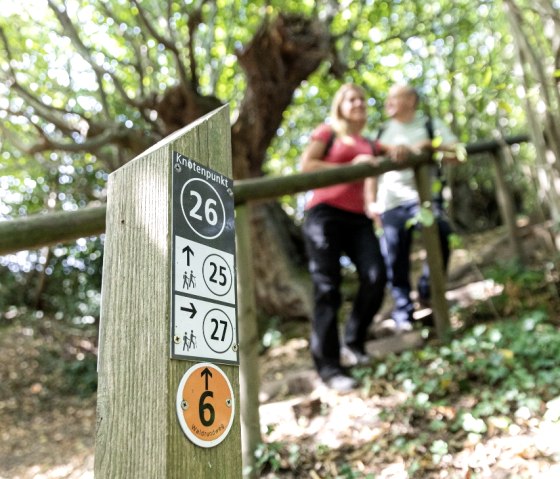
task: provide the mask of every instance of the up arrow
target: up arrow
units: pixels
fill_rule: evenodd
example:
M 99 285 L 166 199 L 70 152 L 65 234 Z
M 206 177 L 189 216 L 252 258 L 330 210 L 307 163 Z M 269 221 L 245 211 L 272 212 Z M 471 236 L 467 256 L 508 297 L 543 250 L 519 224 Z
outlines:
M 205 379 L 205 390 L 208 390 L 209 388 L 208 381 L 209 383 L 209 377 L 212 377 L 212 374 L 210 370 L 206 367 L 201 373 L 201 377 L 204 377 Z
M 181 311 L 185 311 L 191 313 L 190 316 L 191 319 L 196 315 L 197 311 L 193 303 L 191 301 L 190 304 L 190 308 L 186 307 L 180 307 Z
M 183 254 L 184 253 L 187 252 L 187 266 L 190 266 L 190 260 L 191 254 L 194 255 L 194 251 L 191 249 L 190 245 L 188 245 L 182 249 Z

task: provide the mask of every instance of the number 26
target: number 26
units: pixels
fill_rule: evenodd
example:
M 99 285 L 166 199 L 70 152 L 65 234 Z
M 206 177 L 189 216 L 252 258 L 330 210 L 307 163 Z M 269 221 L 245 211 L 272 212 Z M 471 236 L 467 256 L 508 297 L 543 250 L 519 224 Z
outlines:
M 205 201 L 204 208 L 204 218 L 209 224 L 213 226 L 217 224 L 218 220 L 218 215 L 214 206 L 218 203 L 213 199 L 210 198 Z M 203 202 L 202 197 L 197 191 L 191 190 L 189 195 L 195 198 L 195 205 L 191 209 L 189 213 L 190 216 L 200 221 L 204 219 L 199 212 L 203 206 Z

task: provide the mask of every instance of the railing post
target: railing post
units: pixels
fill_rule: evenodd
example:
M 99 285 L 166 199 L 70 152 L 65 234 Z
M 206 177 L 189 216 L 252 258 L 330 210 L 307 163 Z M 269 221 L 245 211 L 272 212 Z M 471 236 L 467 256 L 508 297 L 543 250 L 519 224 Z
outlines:
M 241 365 L 240 384 L 242 453 L 244 477 L 248 479 L 253 479 L 257 478 L 255 451 L 262 440 L 260 429 L 259 400 L 260 379 L 259 368 L 259 340 L 256 309 L 255 290 L 255 281 L 251 246 L 250 205 L 244 202 L 236 207 L 236 218 L 238 270 L 238 300 L 240 344 L 240 359 Z
M 522 245 L 518 233 L 516 223 L 516 212 L 511 191 L 505 177 L 505 173 L 503 165 L 504 155 L 502 149 L 507 147 L 503 146 L 492 152 L 493 163 L 495 168 L 496 190 L 496 197 L 499 207 L 502 220 L 507 230 L 511 248 L 514 255 L 518 262 L 523 263 L 525 259 Z
M 449 338 L 450 330 L 450 323 L 447 302 L 445 296 L 445 285 L 446 281 L 442 255 L 441 252 L 441 245 L 437 221 L 435 221 L 430 226 L 422 225 L 422 236 L 427 255 L 427 260 L 430 272 L 430 285 L 432 309 L 434 316 L 437 338 L 445 343 Z M 420 164 L 415 167 L 414 171 L 421 205 L 431 205 L 432 203 L 430 164 Z
M 229 109 L 224 107 L 171 135 L 109 176 L 98 368 L 99 375 L 95 475 L 99 479 L 165 479 L 241 477 L 241 462 L 237 336 L 235 297 L 235 250 L 231 169 L 231 151 Z

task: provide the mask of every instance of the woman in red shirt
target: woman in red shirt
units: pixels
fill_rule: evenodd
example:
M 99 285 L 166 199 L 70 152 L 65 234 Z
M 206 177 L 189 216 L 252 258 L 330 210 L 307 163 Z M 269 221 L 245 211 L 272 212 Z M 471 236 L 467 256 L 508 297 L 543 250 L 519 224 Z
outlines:
M 312 191 L 307 203 L 303 229 L 309 261 L 309 267 L 314 286 L 314 307 L 311 336 L 311 351 L 318 374 L 328 386 L 339 391 L 348 391 L 356 387 L 357 383 L 341 364 L 341 353 L 347 365 L 365 365 L 369 360 L 364 348 L 368 329 L 382 303 L 386 281 L 385 266 L 371 219 L 365 215 L 365 194 L 374 187 L 374 178 L 316 189 Z M 331 109 L 331 125 L 323 124 L 314 130 L 309 144 L 302 155 L 301 168 L 303 172 L 316 171 L 361 162 L 376 163 L 372 143 L 361 134 L 367 122 L 365 92 L 355 84 L 345 84 L 335 94 Z M 341 303 L 340 285 L 342 280 L 340 258 L 344 253 L 356 267 L 360 284 L 349 316 L 346 322 L 342 347 L 339 339 L 337 319 Z

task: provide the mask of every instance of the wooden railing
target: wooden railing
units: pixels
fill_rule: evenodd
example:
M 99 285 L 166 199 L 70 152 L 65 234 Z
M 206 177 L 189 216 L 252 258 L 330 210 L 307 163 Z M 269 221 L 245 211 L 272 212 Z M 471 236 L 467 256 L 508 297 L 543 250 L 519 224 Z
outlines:
M 0 256 L 23 250 L 39 248 L 45 246 L 73 240 L 79 238 L 102 234 L 105 230 L 106 207 L 103 203 L 76 211 L 39 214 L 23 218 L 0 222 Z M 371 175 L 380 174 L 399 167 L 392 162 L 384 161 L 376 168 L 365 165 L 356 165 L 341 167 L 335 170 L 319 172 L 289 175 L 281 177 L 267 177 L 239 180 L 234 182 L 234 194 L 236 205 L 247 202 L 273 198 L 305 191 L 315 188 L 358 179 Z M 500 141 L 493 140 L 467 145 L 468 154 L 492 153 L 497 159 L 503 146 L 529 141 L 527 135 L 520 135 Z M 414 166 L 417 162 L 421 162 L 423 158 L 415 158 L 398 166 L 403 168 Z M 506 192 L 502 196 L 512 196 Z

